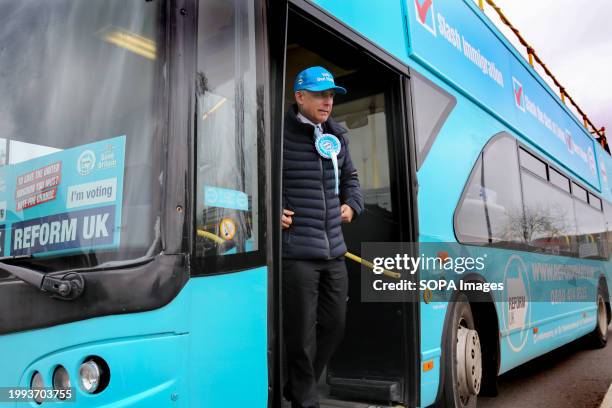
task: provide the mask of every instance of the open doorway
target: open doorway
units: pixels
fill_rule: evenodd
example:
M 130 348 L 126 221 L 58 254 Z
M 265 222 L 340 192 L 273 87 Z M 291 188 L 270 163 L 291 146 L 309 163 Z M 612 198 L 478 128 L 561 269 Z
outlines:
M 407 200 L 407 189 L 405 133 L 401 76 L 358 48 L 311 19 L 291 11 L 288 19 L 285 76 L 285 112 L 294 103 L 293 80 L 299 72 L 310 66 L 323 66 L 334 75 L 337 84 L 348 89 L 347 95 L 336 95 L 332 115 L 337 122 L 348 130 L 347 136 L 352 161 L 358 172 L 365 203 L 364 213 L 349 224 L 343 224 L 343 234 L 349 252 L 360 256 L 362 242 L 397 242 L 407 239 L 406 231 L 410 228 Z M 343 341 L 331 359 L 319 382 L 319 396 L 322 407 L 352 407 L 369 406 L 373 403 L 381 406 L 403 404 L 416 400 L 408 393 L 416 388 L 412 382 L 418 381 L 414 367 L 418 367 L 418 353 L 412 352 L 418 333 L 418 322 L 409 321 L 410 309 L 416 305 L 407 303 L 365 303 L 361 301 L 360 264 L 347 259 L 346 264 L 349 276 L 349 289 L 347 303 L 346 327 Z M 286 380 L 281 376 L 281 385 Z

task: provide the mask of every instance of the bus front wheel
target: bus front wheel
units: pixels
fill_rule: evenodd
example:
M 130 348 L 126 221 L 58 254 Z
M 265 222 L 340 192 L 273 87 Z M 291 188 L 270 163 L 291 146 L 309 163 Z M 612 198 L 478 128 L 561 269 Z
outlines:
M 449 322 L 450 333 L 446 338 L 444 394 L 444 406 L 456 408 L 476 408 L 476 402 L 482 380 L 482 356 L 479 337 L 475 327 L 474 320 L 469 302 L 465 294 L 460 294 L 452 306 L 451 318 Z

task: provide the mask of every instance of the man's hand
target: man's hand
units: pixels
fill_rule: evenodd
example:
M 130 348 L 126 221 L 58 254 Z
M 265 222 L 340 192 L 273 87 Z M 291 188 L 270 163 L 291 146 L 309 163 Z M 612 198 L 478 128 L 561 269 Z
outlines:
M 353 217 L 354 213 L 353 209 L 348 205 L 344 203 L 341 207 L 341 216 L 342 222 L 349 223 L 351 222 Z
M 282 228 L 285 229 L 289 228 L 292 223 L 292 215 L 294 215 L 294 212 L 286 209 L 283 209 L 282 222 Z

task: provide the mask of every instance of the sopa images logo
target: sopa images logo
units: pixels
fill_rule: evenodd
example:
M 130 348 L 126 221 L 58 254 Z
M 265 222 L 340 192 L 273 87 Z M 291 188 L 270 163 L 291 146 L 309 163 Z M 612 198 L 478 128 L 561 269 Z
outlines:
M 513 77 L 512 79 L 513 81 L 513 97 L 516 107 L 525 113 L 525 99 L 524 95 L 523 86 L 517 79 Z
M 437 36 L 435 21 L 435 16 L 433 0 L 413 0 L 415 8 L 416 16 L 417 21 L 434 36 Z

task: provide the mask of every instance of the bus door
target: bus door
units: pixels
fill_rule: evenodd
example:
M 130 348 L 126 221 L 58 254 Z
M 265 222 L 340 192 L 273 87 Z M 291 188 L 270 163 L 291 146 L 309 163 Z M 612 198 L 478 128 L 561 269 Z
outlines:
M 337 122 L 348 130 L 347 136 L 352 161 L 357 169 L 365 203 L 365 211 L 352 222 L 343 226 L 343 234 L 350 253 L 361 256 L 362 243 L 410 241 L 414 235 L 408 184 L 409 157 L 405 131 L 404 78 L 369 53 L 334 33 L 333 29 L 300 10 L 289 8 L 285 73 L 285 112 L 293 102 L 293 81 L 298 72 L 310 66 L 320 65 L 331 71 L 339 85 L 348 89 L 347 95 L 336 95 L 332 115 Z M 344 339 L 323 374 L 319 384 L 322 406 L 352 406 L 356 402 L 394 405 L 415 406 L 418 398 L 418 302 L 363 302 L 361 294 L 361 274 L 365 273 L 360 264 L 347 258 L 346 262 L 349 275 L 349 293 L 347 301 L 347 321 Z

